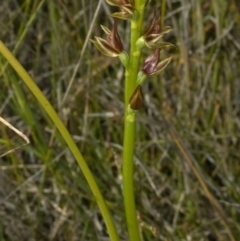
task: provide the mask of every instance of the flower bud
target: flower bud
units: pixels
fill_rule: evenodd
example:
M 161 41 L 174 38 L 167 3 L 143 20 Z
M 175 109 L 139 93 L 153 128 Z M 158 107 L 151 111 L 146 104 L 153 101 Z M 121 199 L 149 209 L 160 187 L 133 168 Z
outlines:
M 140 109 L 143 104 L 144 98 L 143 100 L 143 95 L 141 86 L 139 84 L 137 87 L 130 98 L 129 101 L 130 108 L 133 110 L 137 110 Z

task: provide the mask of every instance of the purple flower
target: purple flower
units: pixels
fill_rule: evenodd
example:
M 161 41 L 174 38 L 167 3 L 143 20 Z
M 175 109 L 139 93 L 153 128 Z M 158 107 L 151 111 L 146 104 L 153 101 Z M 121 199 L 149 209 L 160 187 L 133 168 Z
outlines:
M 119 7 L 121 11 L 111 14 L 111 16 L 117 18 L 126 20 L 127 19 L 131 18 L 133 14 L 134 8 L 134 0 L 106 0 L 106 2 L 110 5 Z
M 151 76 L 159 74 L 162 70 L 166 68 L 167 64 L 168 65 L 172 58 L 170 57 L 162 61 L 160 61 L 160 49 L 156 49 L 150 56 L 146 58 L 142 67 L 141 70 L 146 76 Z
M 167 26 L 162 27 L 159 20 L 156 15 L 156 12 L 154 12 L 154 15 L 152 20 L 150 24 L 142 37 L 138 39 L 137 43 L 140 48 L 142 48 L 145 44 L 148 48 L 153 49 L 162 48 L 171 46 L 174 47 L 176 47 L 172 44 L 167 42 L 163 42 L 162 39 L 163 35 L 171 31 L 172 29 L 171 27 Z
M 112 31 L 111 31 L 107 28 L 103 26 L 101 26 L 104 31 L 107 35 L 106 40 L 102 38 L 98 37 L 95 37 L 95 40 L 91 40 L 100 51 L 105 55 L 111 57 L 117 57 L 121 54 L 123 50 L 123 46 L 119 35 L 117 29 L 117 21 L 115 21 L 113 27 Z

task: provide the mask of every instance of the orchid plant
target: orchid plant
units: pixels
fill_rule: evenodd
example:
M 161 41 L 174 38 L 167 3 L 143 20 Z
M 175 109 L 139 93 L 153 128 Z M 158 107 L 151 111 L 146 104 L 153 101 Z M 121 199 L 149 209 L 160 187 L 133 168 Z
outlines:
M 107 27 L 101 26 L 103 30 L 107 35 L 106 39 L 96 37 L 92 41 L 99 50 L 105 55 L 109 57 L 118 57 L 124 66 L 125 68 L 125 105 L 124 128 L 123 155 L 123 190 L 125 210 L 130 241 L 141 241 L 139 230 L 136 210 L 134 198 L 133 177 L 133 169 L 134 165 L 133 161 L 134 151 L 135 127 L 136 119 L 136 112 L 140 109 L 143 104 L 144 98 L 142 87 L 145 80 L 149 77 L 157 75 L 167 67 L 171 60 L 171 57 L 161 60 L 160 59 L 160 54 L 164 48 L 174 46 L 170 43 L 162 41 L 162 37 L 173 29 L 168 26 L 161 26 L 160 19 L 155 12 L 152 20 L 145 32 L 142 31 L 144 10 L 148 2 L 147 0 L 106 0 L 109 5 L 116 6 L 120 9 L 120 11 L 109 15 L 114 18 L 114 24 L 111 32 Z M 115 19 L 126 20 L 131 20 L 130 52 L 125 51 L 117 29 L 118 21 Z M 140 67 L 141 50 L 145 47 L 149 48 L 152 52 L 145 60 L 141 68 Z
M 167 33 L 171 31 L 171 27 L 165 26 L 161 26 L 159 18 L 155 12 L 151 22 L 145 32 L 142 31 L 144 13 L 148 0 L 106 0 L 108 4 L 119 8 L 120 11 L 110 15 L 115 19 L 112 31 L 106 27 L 101 26 L 107 36 L 106 39 L 96 37 L 92 41 L 99 50 L 105 55 L 109 57 L 118 57 L 125 68 L 125 95 L 124 99 L 125 103 L 124 126 L 123 155 L 123 191 L 125 210 L 129 236 L 130 241 L 141 241 L 134 198 L 133 177 L 133 169 L 134 165 L 133 161 L 134 151 L 136 112 L 140 109 L 143 104 L 144 96 L 142 89 L 145 80 L 149 77 L 157 75 L 167 67 L 171 60 L 170 57 L 160 61 L 160 55 L 164 48 L 173 46 L 171 43 L 163 42 L 162 37 Z M 84 158 L 69 132 L 50 103 L 31 77 L 19 62 L 8 49 L 4 43 L 0 39 L 0 53 L 13 68 L 32 93 L 49 116 L 70 149 L 89 185 L 101 212 L 109 234 L 111 241 L 120 241 L 119 236 L 108 208 L 97 184 Z M 118 20 L 131 20 L 131 32 L 129 53 L 125 50 L 118 32 Z M 142 65 L 140 65 L 141 51 L 145 47 L 149 48 L 152 53 L 146 58 Z

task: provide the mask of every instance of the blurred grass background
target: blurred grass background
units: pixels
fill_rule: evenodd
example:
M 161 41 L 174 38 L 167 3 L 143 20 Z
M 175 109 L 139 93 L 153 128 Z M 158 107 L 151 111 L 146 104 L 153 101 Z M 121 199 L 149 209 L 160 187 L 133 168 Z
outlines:
M 240 5 L 238 0 L 166 0 L 165 24 L 173 27 L 174 31 L 166 36 L 165 40 L 173 43 L 178 47 L 164 52 L 162 57 L 173 56 L 173 60 L 167 69 L 159 76 L 149 79 L 144 86 L 145 104 L 138 114 L 136 149 L 136 199 L 143 240 L 183 240 L 208 241 L 229 240 L 221 219 L 225 220 L 236 240 L 240 239 L 240 93 Z M 19 0 L 2 0 L 0 7 L 0 38 L 11 50 L 36 81 L 38 85 L 56 109 L 76 141 L 91 169 L 114 217 L 121 240 L 127 240 L 126 228 L 121 190 L 121 159 L 123 132 L 123 86 L 124 70 L 117 60 L 103 57 L 89 41 L 89 36 L 105 36 L 99 24 L 111 28 L 111 20 L 108 16 L 113 10 L 104 1 L 64 0 L 49 1 Z M 8 241 L 37 240 L 109 240 L 102 218 L 87 184 L 79 168 L 62 139 L 40 106 L 5 60 L 0 55 L 0 115 L 28 136 L 32 143 L 21 150 L 0 159 L 0 240 Z M 1 123 L 0 128 L 0 153 L 22 144 L 22 140 Z M 220 217 L 212 203 L 186 159 L 186 153 L 210 191 L 224 211 L 224 217 Z M 145 22 L 147 26 L 155 9 L 160 9 L 162 1 L 151 1 L 147 7 Z M 129 24 L 121 21 L 119 29 L 125 48 L 128 49 Z M 63 103 L 71 79 L 73 83 Z M 150 51 L 144 50 L 144 56 L 149 55 Z

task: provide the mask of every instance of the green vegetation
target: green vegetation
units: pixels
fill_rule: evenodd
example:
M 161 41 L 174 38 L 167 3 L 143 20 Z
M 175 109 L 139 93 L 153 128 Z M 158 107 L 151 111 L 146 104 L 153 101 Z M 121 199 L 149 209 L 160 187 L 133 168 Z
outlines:
M 146 9 L 143 29 L 147 28 L 153 16 L 153 9 L 160 10 L 164 25 L 171 26 L 174 30 L 164 36 L 164 40 L 176 45 L 177 49 L 170 48 L 161 53 L 161 60 L 172 56 L 172 60 L 162 74 L 147 79 L 143 85 L 144 104 L 137 114 L 136 124 L 135 169 L 134 180 L 136 207 L 142 240 L 210 240 L 238 240 L 240 236 L 240 182 L 239 178 L 240 142 L 240 106 L 239 102 L 240 90 L 239 78 L 240 74 L 240 7 L 237 1 L 209 0 L 189 1 L 150 1 Z M 24 0 L 22 1 L 2 1 L 0 9 L 0 39 L 11 51 L 28 72 L 55 109 L 83 155 L 101 191 L 113 218 L 120 240 L 128 240 L 127 228 L 122 191 L 122 150 L 124 118 L 124 68 L 117 60 L 103 56 L 90 41 L 95 36 L 102 36 L 100 24 L 111 29 L 111 20 L 108 16 L 114 10 L 104 1 L 38 1 Z M 29 137 L 31 144 L 0 159 L 0 240 L 102 240 L 109 237 L 97 203 L 101 202 L 92 192 L 77 163 L 59 132 L 44 110 L 10 65 L 10 61 L 0 55 L 0 116 L 8 121 Z M 0 123 L 0 154 L 23 144 L 23 140 L 7 127 Z M 130 25 L 119 20 L 118 31 L 125 49 L 129 50 Z M 144 48 L 142 62 L 152 52 Z

